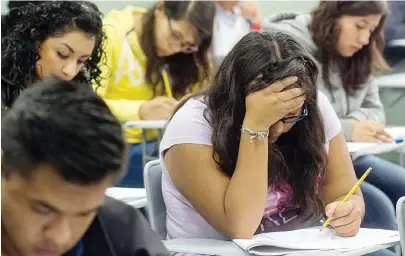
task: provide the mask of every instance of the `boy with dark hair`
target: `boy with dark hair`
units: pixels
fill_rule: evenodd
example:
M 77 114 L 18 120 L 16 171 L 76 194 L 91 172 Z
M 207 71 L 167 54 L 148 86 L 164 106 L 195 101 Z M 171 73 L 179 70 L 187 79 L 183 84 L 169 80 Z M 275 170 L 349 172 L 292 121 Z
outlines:
M 95 94 L 91 87 L 71 81 L 50 79 L 39 82 L 23 92 L 10 109 L 6 111 L 1 120 L 2 156 L 2 255 L 21 255 L 25 256 L 38 255 L 56 256 L 65 254 L 72 255 L 166 255 L 166 250 L 138 211 L 123 203 L 108 198 L 105 203 L 105 190 L 112 185 L 124 174 L 127 152 L 120 123 L 112 114 L 102 99 Z

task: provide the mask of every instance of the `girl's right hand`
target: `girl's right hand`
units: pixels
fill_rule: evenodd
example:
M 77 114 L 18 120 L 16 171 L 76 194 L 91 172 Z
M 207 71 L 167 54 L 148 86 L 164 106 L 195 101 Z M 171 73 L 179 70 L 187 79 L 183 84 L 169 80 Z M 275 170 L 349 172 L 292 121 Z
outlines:
M 297 82 L 298 77 L 292 76 L 276 82 L 259 91 L 251 93 L 246 97 L 246 110 L 244 124 L 248 128 L 258 132 L 261 131 L 266 131 L 273 125 L 289 113 L 293 112 L 302 107 L 305 100 L 304 90 L 301 88 L 295 88 L 287 90 L 283 90 L 287 87 Z
M 393 137 L 386 131 L 384 125 L 383 125 L 371 120 L 364 120 L 362 121 L 357 121 L 353 126 L 352 132 L 351 141 L 356 142 L 361 142 L 382 143 L 389 143 L 394 141 Z
M 147 101 L 142 104 L 139 113 L 141 121 L 142 120 L 166 120 L 170 117 L 178 103 L 178 101 L 172 98 L 166 97 L 157 97 L 153 99 L 148 101 Z

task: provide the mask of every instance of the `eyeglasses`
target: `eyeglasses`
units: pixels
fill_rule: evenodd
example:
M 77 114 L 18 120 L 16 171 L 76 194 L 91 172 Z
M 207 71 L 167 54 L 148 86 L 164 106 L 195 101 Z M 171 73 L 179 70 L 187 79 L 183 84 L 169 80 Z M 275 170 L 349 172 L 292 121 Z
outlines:
M 196 44 L 194 44 L 184 43 L 178 34 L 172 28 L 171 21 L 168 17 L 168 23 L 169 29 L 171 33 L 172 38 L 175 40 L 176 44 L 176 46 L 181 47 L 179 48 L 183 50 L 180 52 L 187 53 L 193 53 L 198 52 L 199 48 L 200 47 Z
M 302 114 L 298 116 L 294 116 L 282 118 L 281 121 L 285 123 L 295 123 L 302 120 L 308 116 L 308 111 L 306 102 L 305 104 L 304 102 Z

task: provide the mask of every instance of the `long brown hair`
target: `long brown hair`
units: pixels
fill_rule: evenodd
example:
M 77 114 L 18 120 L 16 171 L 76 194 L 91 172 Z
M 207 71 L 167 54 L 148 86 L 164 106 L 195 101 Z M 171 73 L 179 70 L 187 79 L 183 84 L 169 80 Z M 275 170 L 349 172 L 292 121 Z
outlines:
M 189 9 L 190 1 L 164 1 L 163 6 L 165 14 L 168 18 L 177 20 L 185 18 L 197 29 L 199 36 L 200 43 L 198 52 L 193 54 L 179 53 L 166 57 L 158 57 L 157 55 L 154 30 L 159 28 L 155 28 L 155 11 L 157 4 L 153 7 L 144 15 L 142 23 L 143 28 L 140 42 L 147 59 L 146 72 L 145 76 L 146 82 L 152 86 L 154 94 L 159 93 L 156 90 L 157 85 L 163 81 L 160 72 L 166 64 L 172 80 L 172 91 L 175 96 L 180 97 L 184 95 L 189 88 L 197 83 L 203 84 L 205 79 L 211 77 L 211 70 L 208 56 L 208 52 L 212 39 L 213 23 L 215 12 L 215 3 L 210 1 L 194 1 L 192 6 Z
M 312 13 L 312 22 L 308 25 L 318 49 L 316 56 L 323 66 L 324 77 L 326 86 L 329 90 L 333 90 L 333 85 L 329 77 L 329 69 L 332 62 L 337 62 L 342 78 L 342 82 L 344 89 L 348 94 L 353 95 L 368 79 L 375 72 L 388 69 L 388 65 L 384 59 L 382 52 L 384 48 L 384 34 L 383 27 L 387 13 L 387 3 L 383 0 L 378 0 L 374 1 L 321 1 L 319 5 Z M 350 58 L 341 57 L 336 50 L 336 45 L 338 33 L 338 29 L 336 25 L 336 21 L 341 15 L 361 16 L 374 15 L 381 13 L 382 17 L 377 27 L 370 36 L 370 43 L 365 46 Z
M 268 184 L 277 187 L 284 181 L 288 182 L 293 191 L 292 203 L 296 204 L 307 213 L 313 213 L 322 212 L 320 202 L 317 193 L 319 183 L 325 174 L 326 156 L 324 145 L 326 141 L 323 120 L 318 107 L 316 83 L 318 75 L 318 69 L 313 58 L 289 35 L 279 32 L 252 32 L 242 38 L 225 58 L 215 76 L 213 85 L 203 91 L 192 96 L 194 98 L 201 97 L 207 105 L 204 115 L 213 129 L 212 140 L 214 152 L 213 158 L 223 172 L 230 176 L 234 173 L 239 152 L 240 136 L 240 130 L 246 111 L 245 99 L 247 95 L 255 91 L 261 90 L 273 83 L 286 77 L 295 75 L 299 78 L 297 85 L 305 89 L 306 95 L 306 102 L 309 114 L 307 118 L 296 123 L 290 131 L 280 136 L 275 144 L 269 144 L 268 168 Z M 187 100 L 178 105 L 177 110 L 181 108 Z M 263 74 L 261 80 L 256 79 L 259 74 Z

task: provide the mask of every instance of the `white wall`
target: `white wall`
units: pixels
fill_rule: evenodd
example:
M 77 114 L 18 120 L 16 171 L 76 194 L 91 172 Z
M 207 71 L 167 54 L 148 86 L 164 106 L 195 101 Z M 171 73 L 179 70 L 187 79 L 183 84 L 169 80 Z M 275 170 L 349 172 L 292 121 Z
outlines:
M 283 11 L 308 11 L 316 5 L 318 1 L 315 0 L 297 1 L 277 0 L 279 1 L 259 1 L 259 4 L 264 16 L 278 12 Z M 127 5 L 131 5 L 141 6 L 145 7 L 153 5 L 155 1 L 101 1 L 96 1 L 101 11 L 105 13 L 112 9 L 122 8 Z
M 283 11 L 308 11 L 317 4 L 318 0 L 293 1 L 281 0 L 276 1 L 259 1 L 259 4 L 264 15 L 264 16 L 278 12 Z M 113 9 L 119 9 L 128 5 L 132 5 L 146 7 L 153 5 L 156 1 L 93 1 L 96 2 L 102 12 L 105 13 Z M 8 12 L 7 5 L 8 1 L 4 0 L 1 0 L 1 13 L 4 14 Z

